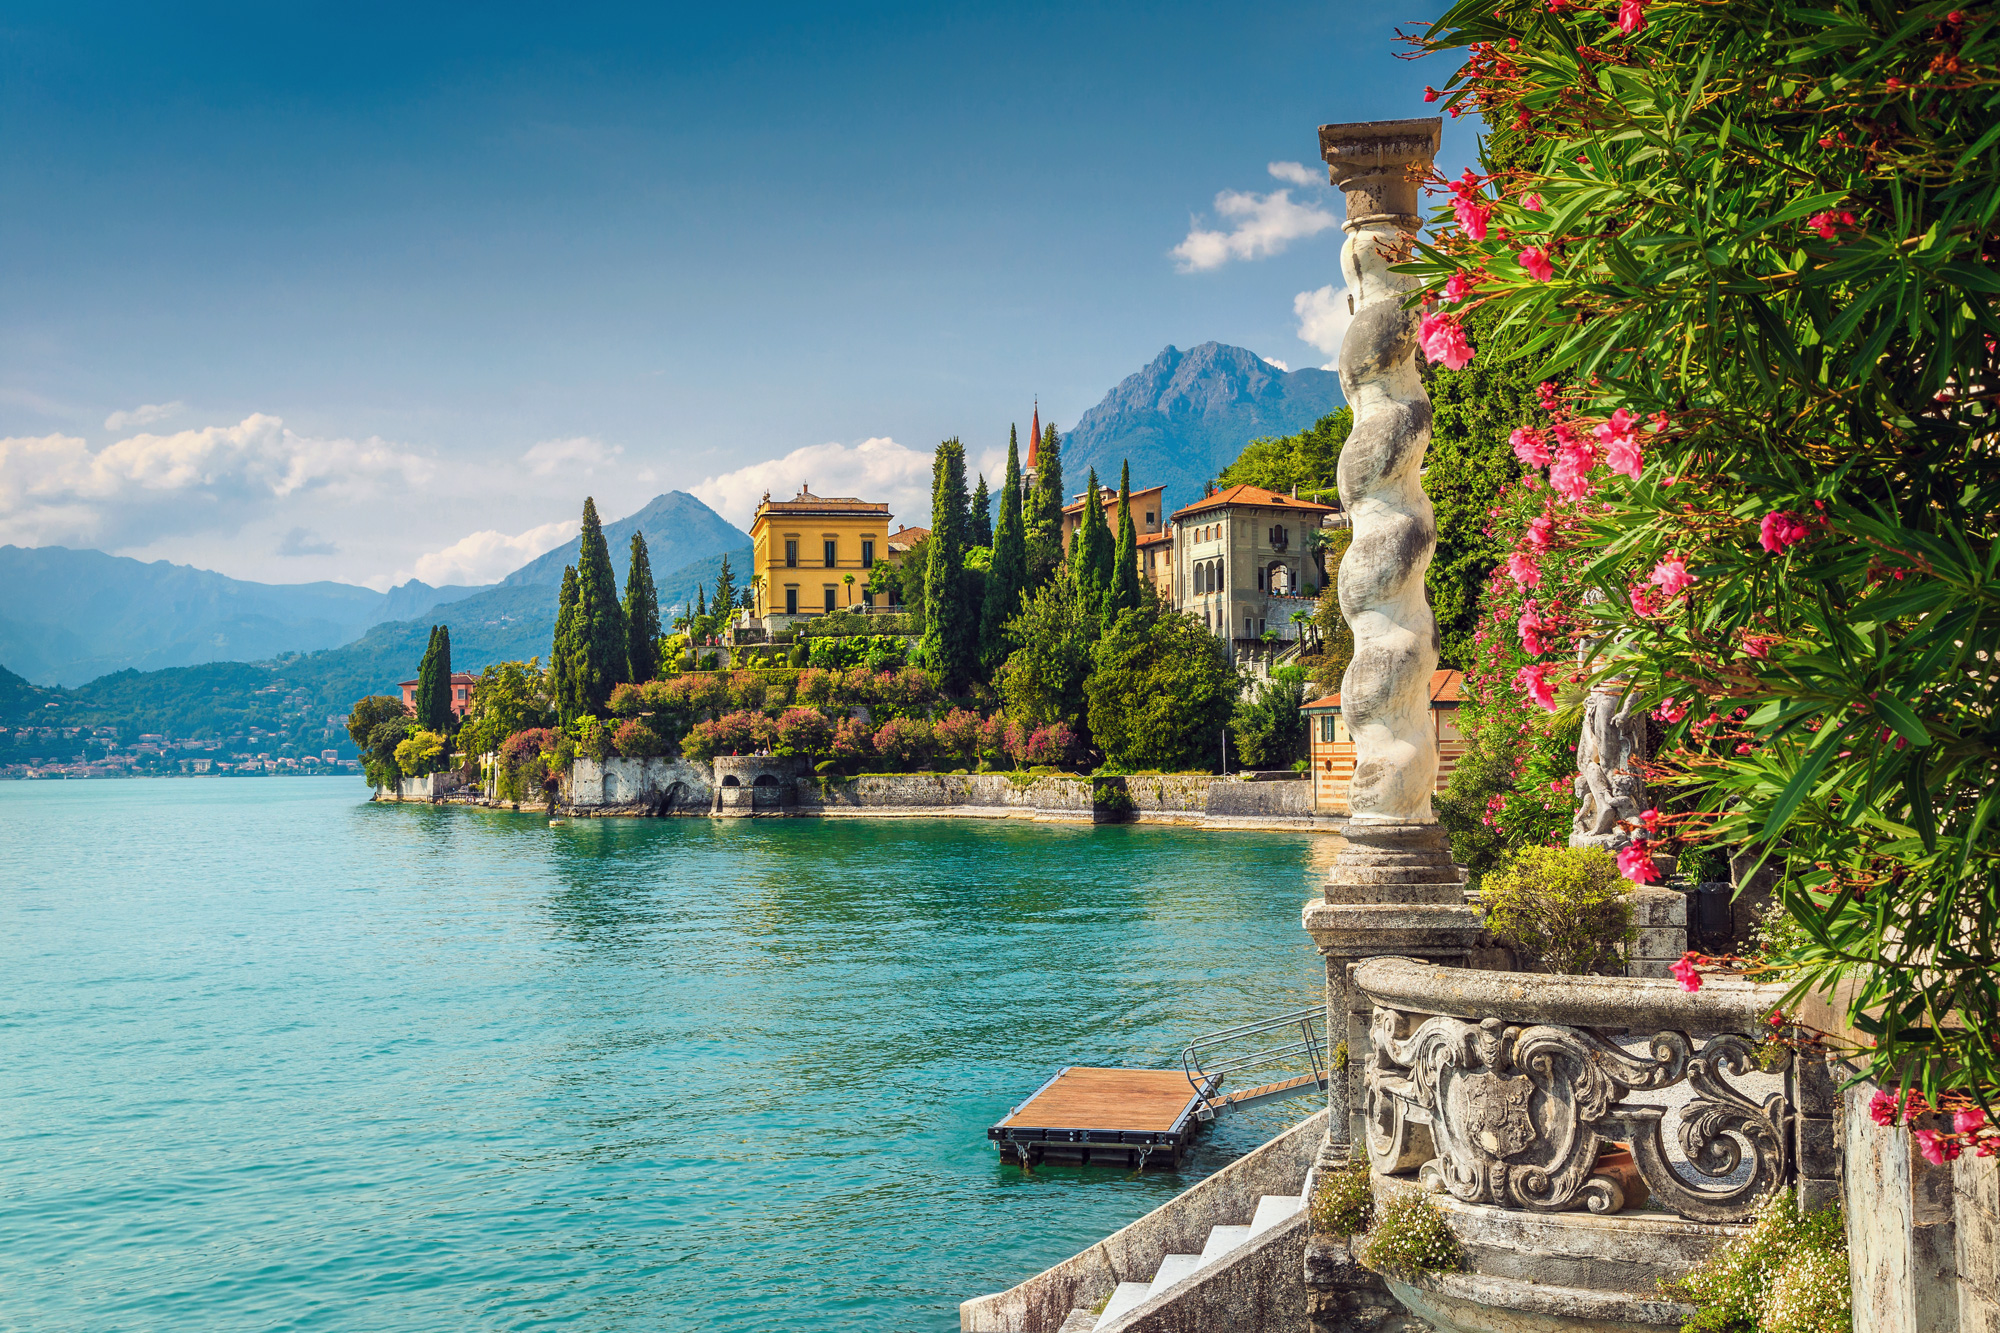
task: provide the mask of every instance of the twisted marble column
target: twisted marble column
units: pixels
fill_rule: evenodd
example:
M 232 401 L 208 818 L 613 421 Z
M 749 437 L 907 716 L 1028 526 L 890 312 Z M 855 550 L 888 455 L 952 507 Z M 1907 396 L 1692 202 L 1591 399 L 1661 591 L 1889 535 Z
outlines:
M 1369 1002 L 1352 985 L 1347 968 L 1359 959 L 1394 954 L 1452 963 L 1469 962 L 1481 930 L 1430 804 L 1438 763 L 1429 692 L 1439 644 L 1423 581 L 1435 544 L 1435 522 L 1420 477 L 1431 428 L 1431 407 L 1414 365 L 1420 316 L 1403 305 L 1416 283 L 1388 270 L 1408 258 L 1418 225 L 1418 191 L 1439 146 L 1441 120 L 1429 119 L 1323 126 L 1321 151 L 1348 205 L 1342 264 L 1354 316 L 1341 348 L 1340 375 L 1355 423 L 1339 459 L 1339 492 L 1355 536 L 1338 569 L 1339 604 L 1356 640 L 1354 656 L 1341 684 L 1342 714 L 1357 753 L 1344 838 L 1327 876 L 1321 901 L 1307 903 L 1302 922 L 1327 962 L 1328 1033 L 1343 1046 L 1328 1092 L 1333 1113 L 1324 1161 L 1343 1159 L 1366 1132 L 1359 1078 L 1369 1050 Z

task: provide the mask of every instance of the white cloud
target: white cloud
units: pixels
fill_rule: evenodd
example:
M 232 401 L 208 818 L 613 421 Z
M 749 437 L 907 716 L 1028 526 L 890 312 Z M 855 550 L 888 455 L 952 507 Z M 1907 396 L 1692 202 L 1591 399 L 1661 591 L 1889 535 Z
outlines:
M 413 577 L 434 586 L 459 585 L 479 585 L 495 582 L 515 569 L 575 536 L 580 526 L 580 520 L 563 520 L 542 524 L 513 536 L 491 529 L 471 533 L 443 549 L 418 556 L 412 567 L 385 581 L 385 587 L 399 584 Z
M 1289 372 L 1290 368 L 1288 364 L 1284 361 L 1279 359 L 1261 355 L 1260 359 L 1280 370 Z
M 1328 184 L 1323 172 L 1317 172 L 1301 163 L 1285 161 L 1275 161 L 1268 164 L 1267 169 L 1272 177 L 1302 186 L 1321 185 Z
M 535 476 L 549 476 L 559 471 L 592 474 L 598 469 L 610 467 L 623 451 L 622 446 L 608 446 L 594 437 L 579 436 L 536 443 L 521 456 Z
M 118 431 L 137 426 L 149 425 L 176 415 L 185 410 L 185 404 L 177 400 L 162 404 L 147 404 L 134 409 L 113 411 L 106 419 L 104 425 L 107 430 Z
M 874 437 L 851 446 L 835 442 L 803 447 L 781 458 L 754 464 L 710 478 L 691 488 L 692 493 L 738 527 L 747 528 L 766 491 L 775 499 L 790 499 L 805 485 L 817 496 L 850 496 L 889 504 L 898 524 L 927 526 L 930 501 L 932 454 L 907 448 L 887 437 Z
M 298 435 L 273 416 L 253 414 L 239 423 L 161 435 L 140 433 L 93 452 L 83 439 L 59 435 L 0 439 L 0 539 L 30 545 L 71 542 L 130 548 L 171 532 L 234 530 L 281 501 L 314 494 L 357 499 L 393 486 L 410 487 L 427 481 L 433 470 L 428 460 L 379 440 L 327 439 Z
M 1280 253 L 1292 242 L 1337 226 L 1339 219 L 1316 203 L 1293 201 L 1290 189 L 1280 189 L 1264 194 L 1226 190 L 1215 196 L 1215 214 L 1233 224 L 1230 231 L 1204 229 L 1198 220 L 1191 223 L 1187 237 L 1170 252 L 1182 273 L 1217 268 L 1233 259 L 1252 259 Z M 1272 164 L 1273 175 L 1282 175 L 1279 168 L 1298 164 Z
M 1348 327 L 1352 320 L 1346 288 L 1329 285 L 1315 290 L 1298 293 L 1294 299 L 1294 312 L 1299 321 L 1297 336 L 1329 358 L 1323 369 L 1338 371 L 1338 353 Z

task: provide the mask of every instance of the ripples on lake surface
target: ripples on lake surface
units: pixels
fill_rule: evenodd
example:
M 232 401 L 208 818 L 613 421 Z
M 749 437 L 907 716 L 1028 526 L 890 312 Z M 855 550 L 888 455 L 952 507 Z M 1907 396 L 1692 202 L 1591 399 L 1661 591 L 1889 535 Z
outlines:
M 956 1329 L 958 1300 L 1005 1287 L 1085 1247 L 1313 1109 L 1305 1100 L 1218 1121 L 1181 1173 L 1002 1165 L 983 1133 L 1062 1064 L 1169 1065 L 1192 1034 L 1318 1001 L 1320 970 L 1298 914 L 1330 841 L 1314 835 L 931 820 L 582 820 L 364 803 L 353 779 L 0 783 L 0 1050 L 0 1327 L 47 1330 Z

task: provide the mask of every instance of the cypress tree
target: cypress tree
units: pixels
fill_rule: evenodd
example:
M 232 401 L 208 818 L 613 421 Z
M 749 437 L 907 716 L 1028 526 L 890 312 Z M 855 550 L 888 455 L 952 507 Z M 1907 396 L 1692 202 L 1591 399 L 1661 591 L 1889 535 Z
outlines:
M 1027 576 L 1027 556 L 1023 524 L 1020 470 L 1017 439 L 1010 433 L 1006 469 L 1000 497 L 998 519 L 993 538 L 993 552 L 985 589 L 981 631 L 981 659 L 989 671 L 1006 658 L 1008 650 L 1003 624 L 1018 611 Z
M 416 723 L 425 730 L 440 731 L 444 728 L 439 718 L 440 679 L 439 666 L 439 626 L 434 624 L 431 628 L 426 650 L 421 660 L 413 703 Z M 448 692 L 448 668 L 444 675 L 444 690 Z M 449 716 L 448 703 L 444 715 Z
M 1070 565 L 1081 603 L 1101 619 L 1104 615 L 1112 571 L 1113 541 L 1098 496 L 1098 482 L 1093 468 L 1089 471 L 1080 523 L 1071 543 Z
M 559 595 L 558 608 L 550 659 L 552 686 L 560 722 L 566 725 L 583 711 L 576 679 L 578 628 L 578 578 L 574 567 L 566 565 Z
M 1040 587 L 1052 577 L 1063 556 L 1062 532 L 1063 480 L 1059 438 L 1054 424 L 1045 427 L 1037 452 L 1037 470 L 1024 515 L 1028 554 L 1028 588 Z
M 659 674 L 658 641 L 660 634 L 659 610 L 647 545 L 642 532 L 635 530 L 632 537 L 624 606 L 628 635 L 628 662 L 631 678 L 637 682 L 652 680 Z
M 990 498 L 987 482 L 982 473 L 979 477 L 977 486 L 973 494 L 969 512 L 968 545 L 991 548 L 994 541 Z
M 717 579 L 714 606 L 715 624 L 711 632 L 719 633 L 727 625 L 733 614 L 737 599 L 736 587 L 729 559 L 726 553 L 722 557 Z
M 628 678 L 627 631 L 606 542 L 593 500 L 587 497 L 584 507 L 578 569 L 576 684 L 587 711 L 600 711 L 614 686 Z
M 1129 459 L 1122 464 L 1118 503 L 1119 522 L 1107 608 L 1107 621 L 1114 620 L 1118 613 L 1140 605 L 1140 580 L 1138 568 L 1137 533 L 1130 511 Z
M 932 530 L 928 539 L 925 596 L 926 629 L 922 643 L 924 657 L 948 692 L 962 689 L 972 678 L 978 646 L 979 621 L 964 597 L 963 557 L 966 496 L 963 447 L 955 437 L 940 444 L 934 462 Z

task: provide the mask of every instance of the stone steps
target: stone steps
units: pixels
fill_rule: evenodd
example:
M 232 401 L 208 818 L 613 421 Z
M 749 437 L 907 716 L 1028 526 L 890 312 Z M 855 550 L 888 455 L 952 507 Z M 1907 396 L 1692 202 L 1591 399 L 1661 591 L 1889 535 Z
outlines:
M 1110 1329 L 1127 1313 L 1245 1245 L 1264 1232 L 1298 1214 L 1304 1207 L 1303 1195 L 1261 1195 L 1249 1223 L 1212 1226 L 1200 1254 L 1170 1253 L 1164 1256 L 1151 1282 L 1120 1282 L 1103 1311 L 1089 1324 L 1078 1323 L 1079 1311 L 1072 1311 L 1060 1333 L 1077 1333 L 1083 1329 Z

